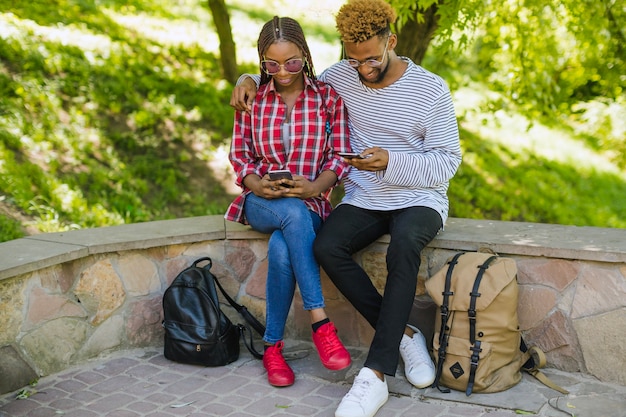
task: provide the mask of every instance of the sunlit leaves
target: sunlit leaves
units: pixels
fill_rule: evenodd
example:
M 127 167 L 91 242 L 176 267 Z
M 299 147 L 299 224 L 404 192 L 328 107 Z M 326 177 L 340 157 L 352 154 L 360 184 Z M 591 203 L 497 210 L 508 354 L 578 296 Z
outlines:
M 0 0 L 0 10 L 12 10 L 0 14 L 0 133 L 2 157 L 0 196 L 9 195 L 12 206 L 37 219 L 36 227 L 42 231 L 65 230 L 76 227 L 91 227 L 172 217 L 178 215 L 197 215 L 223 211 L 228 200 L 219 186 L 213 189 L 206 161 L 214 139 L 219 143 L 232 131 L 232 111 L 226 103 L 230 92 L 215 79 L 218 65 L 213 54 L 199 47 L 195 39 L 183 46 L 176 42 L 159 43 L 116 21 L 124 13 L 148 13 L 162 21 L 164 33 L 169 31 L 172 10 L 185 10 L 187 18 L 198 19 L 184 2 L 166 10 L 150 1 L 108 2 L 111 10 L 96 2 L 59 1 L 53 13 L 43 13 L 44 2 L 37 0 L 16 5 Z M 188 177 L 193 169 L 208 185 L 191 184 Z M 214 192 L 219 194 L 214 203 L 206 203 Z M 2 240 L 12 237 L 0 233 Z

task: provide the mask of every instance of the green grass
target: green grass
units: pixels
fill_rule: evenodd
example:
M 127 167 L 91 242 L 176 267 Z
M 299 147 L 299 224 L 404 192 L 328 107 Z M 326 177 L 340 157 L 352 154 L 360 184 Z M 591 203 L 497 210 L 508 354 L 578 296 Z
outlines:
M 166 7 L 154 0 L 119 1 L 69 0 L 20 2 L 0 0 L 0 111 L 0 203 L 6 210 L 0 210 L 0 241 L 19 238 L 29 225 L 42 233 L 170 218 L 222 213 L 233 197 L 222 177 L 232 126 L 233 111 L 228 104 L 232 87 L 220 79 L 216 37 L 205 1 L 179 0 Z M 593 103 L 595 118 L 580 115 L 553 121 L 536 120 L 531 124 L 478 83 L 465 82 L 459 71 L 441 71 L 455 90 L 465 160 L 450 186 L 451 216 L 626 228 L 626 174 L 623 153 L 606 134 L 620 129 L 614 122 L 623 116 L 626 108 Z M 257 4 L 242 0 L 230 4 L 242 72 L 256 72 L 254 43 L 261 24 L 272 16 Z M 338 56 L 337 41 L 329 14 L 311 20 L 311 14 L 289 14 L 303 21 L 314 51 L 318 73 Z M 326 2 L 311 2 L 308 7 L 335 7 Z M 442 63 L 425 62 L 436 69 Z M 23 225 L 15 218 L 27 218 Z

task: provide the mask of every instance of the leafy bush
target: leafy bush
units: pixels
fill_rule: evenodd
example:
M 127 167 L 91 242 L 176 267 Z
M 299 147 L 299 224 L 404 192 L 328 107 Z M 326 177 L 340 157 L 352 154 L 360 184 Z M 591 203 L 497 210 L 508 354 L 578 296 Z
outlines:
M 17 2 L 0 0 L 0 107 L 0 200 L 33 220 L 23 226 L 9 215 L 0 214 L 0 241 L 21 237 L 26 225 L 47 232 L 189 216 L 223 213 L 231 198 L 210 166 L 227 144 L 232 131 L 233 112 L 228 104 L 232 87 L 221 79 L 218 58 L 200 42 L 213 31 L 205 2 L 187 0 L 165 3 L 153 0 L 70 0 Z M 443 75 L 457 92 L 470 84 L 488 98 L 475 106 L 458 97 L 464 161 L 449 190 L 452 216 L 626 228 L 626 141 L 626 104 L 619 90 L 621 75 L 607 70 L 607 62 L 617 62 L 620 57 L 576 54 L 574 50 L 561 54 L 562 38 L 541 39 L 509 14 L 499 16 L 468 53 L 429 56 L 423 65 Z M 520 110 L 535 124 L 554 129 L 584 149 L 596 165 L 582 166 L 579 159 L 555 159 L 537 149 L 520 148 L 513 127 L 486 130 L 502 111 L 513 115 Z M 508 63 L 522 58 L 501 47 L 512 27 L 525 32 L 538 45 L 528 53 L 545 65 L 525 74 L 512 71 Z M 256 8 L 232 6 L 260 26 L 270 16 L 262 4 Z M 308 24 L 307 35 L 327 43 L 336 42 L 331 28 Z M 178 29 L 195 24 L 204 31 L 195 39 L 173 40 Z M 534 110 L 535 102 L 556 108 L 554 114 Z M 547 15 L 530 16 L 552 25 L 553 11 L 546 9 Z M 257 72 L 256 63 L 242 62 L 241 72 Z M 545 86 L 550 93 L 531 97 L 535 85 Z M 603 34 L 588 27 L 584 33 L 592 41 Z M 589 71 L 597 71 L 598 81 L 588 84 Z M 341 195 L 340 186 L 332 197 L 335 203 Z M 525 99 L 516 101 L 513 96 L 522 91 Z M 566 24 L 575 24 L 568 15 Z
M 223 212 L 231 197 L 216 182 L 207 164 L 213 151 L 232 132 L 232 110 L 228 105 L 231 87 L 211 76 L 220 74 L 216 56 L 196 46 L 164 45 L 142 36 L 109 18 L 119 12 L 145 10 L 156 15 L 172 16 L 152 2 L 108 2 L 109 8 L 90 2 L 61 1 L 52 8 L 45 2 L 22 3 L 16 6 L 2 0 L 0 7 L 11 12 L 1 14 L 0 59 L 0 139 L 0 194 L 10 196 L 16 207 L 31 216 L 41 231 L 53 231 Z
M 23 237 L 25 234 L 23 230 L 19 221 L 12 219 L 0 214 L 0 242 L 16 239 Z

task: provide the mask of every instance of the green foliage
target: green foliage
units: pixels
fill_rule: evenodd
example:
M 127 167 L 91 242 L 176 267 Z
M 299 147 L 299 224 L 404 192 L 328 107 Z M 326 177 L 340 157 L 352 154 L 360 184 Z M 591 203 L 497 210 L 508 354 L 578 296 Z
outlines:
M 404 24 L 409 20 L 413 20 L 418 23 L 425 23 L 425 11 L 432 7 L 437 7 L 437 21 L 436 42 L 440 51 L 462 51 L 470 40 L 469 34 L 475 29 L 480 19 L 484 4 L 483 0 L 450 0 L 446 1 L 436 0 L 387 0 L 394 8 L 398 15 L 396 27 L 400 34 Z
M 0 205 L 0 241 L 21 237 L 27 225 L 48 232 L 188 216 L 223 213 L 231 199 L 210 167 L 232 133 L 231 86 L 219 78 L 219 62 L 204 42 L 213 29 L 203 0 L 180 0 L 168 3 L 152 0 L 67 0 L 19 2 L 0 0 Z M 626 151 L 626 102 L 624 95 L 623 45 L 618 42 L 625 13 L 613 1 L 548 3 L 528 0 L 524 2 L 484 2 L 476 0 L 456 0 L 442 3 L 435 53 L 428 55 L 424 65 L 442 75 L 456 91 L 471 83 L 489 97 L 474 107 L 476 115 L 464 109 L 473 107 L 458 98 L 465 161 L 450 186 L 451 216 L 528 221 L 610 227 L 626 227 L 625 187 Z M 578 160 L 555 159 L 536 151 L 518 147 L 515 139 L 494 140 L 498 135 L 513 138 L 520 134 L 511 127 L 494 134 L 483 130 L 499 112 L 524 114 L 536 126 L 543 126 L 571 139 L 558 151 L 566 153 L 574 142 L 600 162 L 586 166 Z M 261 5 L 254 7 L 236 1 L 228 7 L 249 19 L 260 25 L 274 15 Z M 306 32 L 329 44 L 337 41 L 334 28 L 309 19 L 301 19 Z M 402 20 L 419 14 L 418 6 L 429 7 L 433 0 L 414 2 L 396 0 Z M 22 225 L 5 211 L 8 207 L 32 220 Z M 176 35 L 190 25 L 200 30 L 183 40 Z M 241 62 L 241 72 L 258 72 L 256 62 Z M 333 195 L 334 203 L 342 194 L 340 186 Z M 471 47 L 462 50 L 464 41 Z
M 232 110 L 228 105 L 231 87 L 211 74 L 219 74 L 218 62 L 212 52 L 207 52 L 194 41 L 184 44 L 170 44 L 158 42 L 122 25 L 124 18 L 150 12 L 142 18 L 196 19 L 198 4 L 183 1 L 169 11 L 153 1 L 107 2 L 60 0 L 53 6 L 40 0 L 16 5 L 0 0 L 0 34 L 0 195 L 10 196 L 14 206 L 35 219 L 34 223 L 40 231 L 55 231 L 223 212 L 230 198 L 216 182 L 207 164 L 213 151 L 232 132 Z M 185 12 L 184 16 L 172 14 L 177 9 Z
M 450 185 L 449 194 L 451 203 L 450 216 L 465 218 L 481 218 L 583 226 L 592 225 L 620 228 L 626 227 L 626 198 L 626 183 L 623 175 L 583 167 L 556 161 L 529 153 L 517 152 L 503 145 L 478 136 L 463 129 L 461 133 L 464 152 L 464 161 Z
M 623 51 L 620 41 L 621 32 L 611 33 L 612 20 L 607 16 L 610 1 L 572 1 L 553 3 L 526 1 L 522 2 L 493 2 L 486 10 L 487 21 L 482 26 L 481 36 L 473 51 L 476 55 L 479 68 L 488 72 L 490 81 L 497 90 L 505 92 L 524 110 L 530 115 L 553 114 L 568 110 L 571 105 L 579 101 L 586 101 L 600 96 L 612 99 L 622 96 L 626 82 L 623 76 L 625 65 Z M 616 18 L 623 20 L 626 16 L 622 9 Z M 621 9 L 613 7 L 616 12 Z
M 472 0 L 461 0 L 441 3 L 439 10 L 441 16 L 440 27 L 433 52 L 424 60 L 423 65 L 443 74 L 453 88 L 465 85 L 470 81 L 481 83 L 497 95 L 493 107 L 521 113 L 530 119 L 547 125 L 564 127 L 596 151 L 608 155 L 611 161 L 624 170 L 626 163 L 626 62 L 624 25 L 626 10 L 613 0 L 593 1 L 570 0 L 556 2 L 534 1 L 476 2 Z M 457 48 L 466 44 L 468 34 L 472 35 L 466 50 Z M 454 15 L 458 10 L 460 18 L 455 21 Z M 394 0 L 406 6 L 406 1 Z
M 623 29 L 626 18 L 626 9 L 616 0 L 583 0 L 547 1 L 540 0 L 506 1 L 454 0 L 441 2 L 434 0 L 387 0 L 398 10 L 400 30 L 408 18 L 423 23 L 425 10 L 435 4 L 438 9 L 437 31 L 432 52 L 422 64 L 435 66 L 447 73 L 453 87 L 464 83 L 457 77 L 479 81 L 502 94 L 500 98 L 511 109 L 543 123 L 567 124 L 577 133 L 591 119 L 601 119 L 597 129 L 589 133 L 599 139 L 598 150 L 613 154 L 612 160 L 622 168 L 626 166 L 626 130 L 623 120 L 623 110 L 626 103 L 626 34 Z M 450 73 L 451 69 L 461 70 L 454 74 Z
M 0 213 L 0 242 L 16 239 L 23 237 L 25 234 L 19 221 L 7 217 Z

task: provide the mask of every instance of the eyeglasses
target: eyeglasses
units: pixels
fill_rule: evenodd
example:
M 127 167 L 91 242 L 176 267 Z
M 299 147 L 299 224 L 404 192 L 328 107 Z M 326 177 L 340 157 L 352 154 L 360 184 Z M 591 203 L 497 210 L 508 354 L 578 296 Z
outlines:
M 384 51 L 383 50 L 382 58 L 380 61 L 373 59 L 369 59 L 364 61 L 360 61 L 355 59 L 346 59 L 347 63 L 353 68 L 358 69 L 362 65 L 366 65 L 370 67 L 377 68 L 383 65 L 388 47 L 389 41 L 388 43 L 389 38 L 388 36 L 387 40 Z M 344 53 L 345 55 L 345 48 Z
M 282 67 L 287 72 L 291 74 L 296 74 L 302 71 L 304 64 L 303 59 L 296 58 L 287 61 L 283 64 L 279 64 L 278 62 L 271 60 L 262 60 L 261 63 L 263 71 L 270 75 L 275 75 L 279 73 Z

